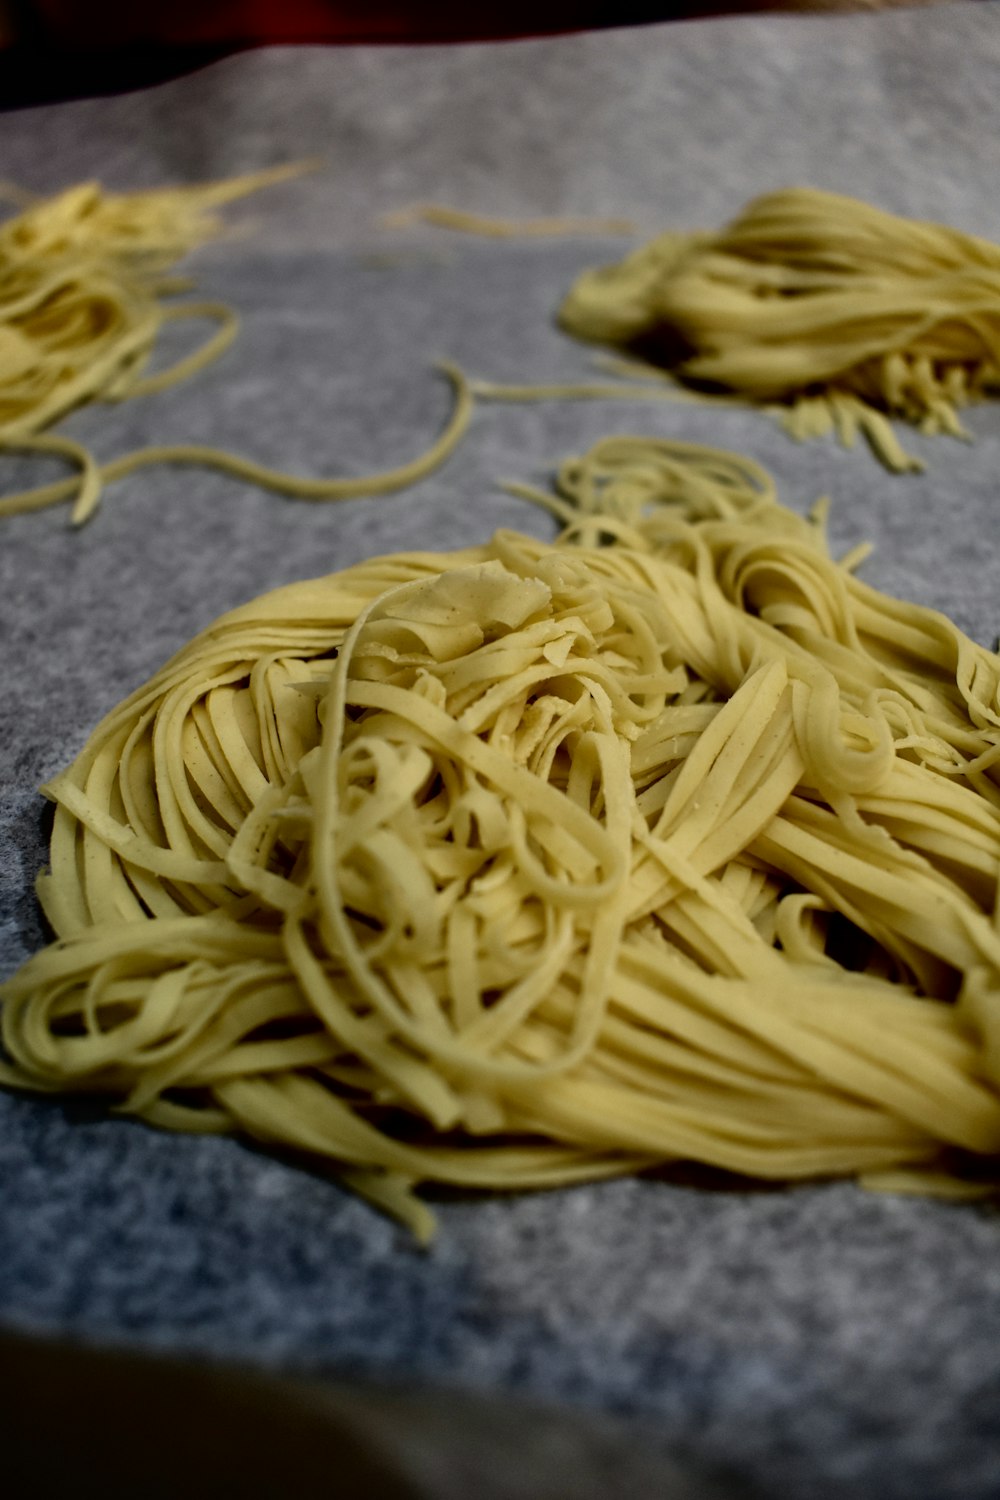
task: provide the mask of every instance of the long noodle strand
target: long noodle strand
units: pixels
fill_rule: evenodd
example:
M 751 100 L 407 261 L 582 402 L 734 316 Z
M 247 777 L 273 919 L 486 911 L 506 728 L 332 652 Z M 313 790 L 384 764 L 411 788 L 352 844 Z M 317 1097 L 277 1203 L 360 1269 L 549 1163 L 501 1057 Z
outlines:
M 380 226 L 387 229 L 402 229 L 420 223 L 481 237 L 497 239 L 528 238 L 550 238 L 566 236 L 596 234 L 628 235 L 636 233 L 636 226 L 632 221 L 621 218 L 566 216 L 552 216 L 528 219 L 508 219 L 484 215 L 433 203 L 415 203 L 383 215 Z
M 0 517 L 43 509 L 66 499 L 74 498 L 73 521 L 78 525 L 90 518 L 106 487 L 142 468 L 167 464 L 209 468 L 288 497 L 306 500 L 345 500 L 395 492 L 418 482 L 439 467 L 457 447 L 468 428 L 475 402 L 467 381 L 458 367 L 444 361 L 439 368 L 451 385 L 455 396 L 452 411 L 441 433 L 421 454 L 397 468 L 354 477 L 314 478 L 272 469 L 241 456 L 208 446 L 191 444 L 154 446 L 138 450 L 100 466 L 84 446 L 71 440 L 50 435 L 11 442 L 10 448 L 51 453 L 77 464 L 80 473 L 0 500 Z

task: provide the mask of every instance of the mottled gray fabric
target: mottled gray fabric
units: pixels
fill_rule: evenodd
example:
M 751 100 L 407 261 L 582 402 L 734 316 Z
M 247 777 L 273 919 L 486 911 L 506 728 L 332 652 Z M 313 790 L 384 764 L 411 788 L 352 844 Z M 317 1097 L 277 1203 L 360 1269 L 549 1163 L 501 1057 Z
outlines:
M 866 1195 L 848 1184 L 754 1194 L 637 1180 L 507 1201 L 445 1201 L 430 1253 L 327 1179 L 230 1140 L 170 1138 L 78 1105 L 0 1097 L 0 1317 L 14 1327 L 312 1373 L 381 1376 L 569 1402 L 645 1420 L 659 1441 L 732 1466 L 776 1495 L 984 1500 L 1000 1491 L 1000 1222 L 991 1210 Z M 443 357 L 491 379 L 579 377 L 593 357 L 556 331 L 551 314 L 577 270 L 621 253 L 611 237 L 499 244 L 431 230 L 379 231 L 377 214 L 427 197 L 490 213 L 628 214 L 647 228 L 719 223 L 753 193 L 797 181 L 845 191 L 999 238 L 1000 14 L 991 2 L 859 17 L 732 19 L 492 46 L 262 50 L 140 94 L 33 109 L 0 117 L 3 174 L 45 191 L 92 175 L 117 188 L 221 175 L 292 157 L 322 154 L 325 173 L 277 188 L 232 213 L 248 231 L 193 258 L 203 292 L 237 305 L 245 323 L 233 351 L 190 384 L 151 398 L 76 414 L 63 427 L 109 457 L 148 441 L 211 441 L 302 472 L 361 473 L 419 452 L 447 415 L 448 387 L 432 366 Z M 984 642 L 999 629 L 998 409 L 973 412 L 974 445 L 905 436 L 929 466 L 921 478 L 889 476 L 863 451 L 790 443 L 764 416 L 692 406 L 569 404 L 481 407 L 463 447 L 441 471 L 400 497 L 338 505 L 292 503 L 204 472 L 160 469 L 113 487 L 92 525 L 73 533 L 61 508 L 0 525 L 0 767 L 0 964 L 7 973 L 43 940 L 30 885 L 44 857 L 45 816 L 34 788 L 81 746 L 95 721 L 215 615 L 271 586 L 344 566 L 377 551 L 464 545 L 503 525 L 549 534 L 547 518 L 497 489 L 498 478 L 544 478 L 555 461 L 614 431 L 672 434 L 747 451 L 773 468 L 786 501 L 802 508 L 829 493 L 835 542 L 875 541 L 868 579 L 946 610 Z M 10 487 L 44 470 L 5 459 Z

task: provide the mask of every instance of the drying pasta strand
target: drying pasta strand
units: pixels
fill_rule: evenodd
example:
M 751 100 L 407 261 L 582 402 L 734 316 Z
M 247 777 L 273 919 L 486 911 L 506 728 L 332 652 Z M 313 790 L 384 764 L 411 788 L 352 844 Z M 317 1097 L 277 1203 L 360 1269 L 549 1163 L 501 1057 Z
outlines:
M 421 222 L 438 227 L 482 237 L 501 239 L 524 238 L 549 238 L 565 236 L 598 234 L 627 235 L 636 233 L 636 225 L 628 219 L 609 217 L 552 216 L 528 219 L 507 219 L 484 215 L 433 203 L 415 203 L 384 215 L 380 221 L 381 228 L 402 229 Z
M 19 440 L 14 447 L 56 454 L 79 465 L 81 474 L 0 499 L 0 516 L 10 516 L 45 508 L 67 499 L 74 498 L 73 523 L 79 525 L 91 516 L 106 487 L 147 466 L 188 465 L 214 470 L 272 492 L 302 500 L 346 500 L 396 492 L 413 485 L 437 469 L 457 448 L 471 421 L 474 403 L 469 386 L 461 370 L 447 362 L 439 367 L 452 386 L 455 400 L 449 417 L 439 436 L 417 457 L 393 469 L 355 477 L 317 478 L 288 474 L 224 450 L 196 444 L 151 446 L 99 466 L 86 448 L 72 441 L 47 435 L 40 439 Z

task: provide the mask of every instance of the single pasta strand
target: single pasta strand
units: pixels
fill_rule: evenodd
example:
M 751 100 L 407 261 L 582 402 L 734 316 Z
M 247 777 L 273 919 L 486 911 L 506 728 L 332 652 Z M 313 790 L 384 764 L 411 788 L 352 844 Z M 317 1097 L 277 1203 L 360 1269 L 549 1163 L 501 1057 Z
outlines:
M 483 215 L 433 203 L 416 203 L 383 215 L 379 222 L 383 229 L 402 229 L 421 222 L 434 226 L 483 237 L 504 239 L 519 238 L 543 238 L 595 234 L 632 235 L 636 232 L 636 224 L 626 219 L 609 217 L 555 216 L 527 219 L 507 219 Z
M 99 466 L 87 449 L 71 440 L 49 436 L 22 440 L 10 446 L 66 457 L 80 466 L 81 474 L 0 499 L 0 516 L 16 515 L 48 507 L 65 499 L 74 498 L 73 523 L 78 526 L 91 517 L 105 487 L 145 467 L 164 465 L 191 465 L 215 470 L 267 490 L 300 500 L 346 500 L 391 493 L 411 486 L 436 470 L 458 446 L 470 423 L 475 402 L 463 373 L 448 362 L 439 367 L 453 387 L 455 401 L 446 425 L 431 445 L 414 459 L 391 470 L 361 476 L 323 479 L 285 473 L 232 453 L 201 444 L 165 445 L 141 449 Z

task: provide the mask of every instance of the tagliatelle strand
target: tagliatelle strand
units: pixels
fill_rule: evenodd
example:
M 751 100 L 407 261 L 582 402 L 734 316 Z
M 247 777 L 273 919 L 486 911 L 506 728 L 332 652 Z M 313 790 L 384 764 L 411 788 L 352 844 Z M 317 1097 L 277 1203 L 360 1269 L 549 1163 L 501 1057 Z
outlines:
M 502 239 L 521 238 L 550 238 L 564 236 L 598 234 L 628 235 L 636 233 L 636 225 L 628 219 L 572 216 L 552 216 L 529 219 L 512 219 L 478 214 L 434 203 L 416 203 L 384 215 L 380 221 L 381 227 L 389 229 L 402 229 L 420 222 L 481 237 Z
M 20 440 L 10 446 L 64 457 L 81 466 L 81 474 L 0 499 L 0 517 L 42 509 L 67 499 L 74 498 L 73 522 L 78 525 L 90 517 L 105 487 L 145 467 L 164 465 L 189 465 L 212 469 L 257 486 L 293 498 L 307 500 L 345 500 L 394 492 L 418 482 L 439 467 L 459 444 L 471 420 L 474 402 L 465 377 L 455 366 L 444 362 L 440 367 L 456 393 L 452 411 L 439 437 L 417 457 L 390 470 L 355 477 L 317 478 L 290 474 L 267 467 L 239 455 L 204 445 L 163 445 L 140 449 L 100 466 L 80 443 L 46 434 L 30 440 Z

